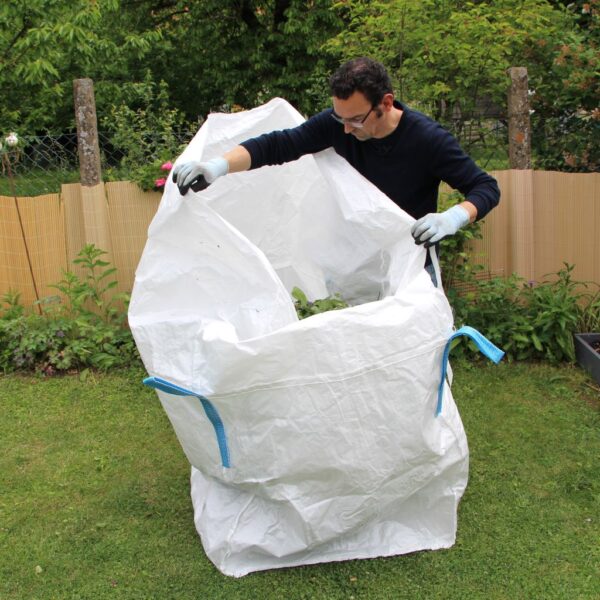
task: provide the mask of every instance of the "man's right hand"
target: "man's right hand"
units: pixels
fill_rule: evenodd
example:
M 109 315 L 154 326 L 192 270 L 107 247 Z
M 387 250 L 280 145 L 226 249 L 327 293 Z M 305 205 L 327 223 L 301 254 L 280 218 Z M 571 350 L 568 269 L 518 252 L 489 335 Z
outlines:
M 177 184 L 181 195 L 185 195 L 188 191 L 193 183 L 202 175 L 207 183 L 211 184 L 219 177 L 228 173 L 229 169 L 228 161 L 224 158 L 220 157 L 205 162 L 193 161 L 177 164 L 173 170 L 173 182 Z

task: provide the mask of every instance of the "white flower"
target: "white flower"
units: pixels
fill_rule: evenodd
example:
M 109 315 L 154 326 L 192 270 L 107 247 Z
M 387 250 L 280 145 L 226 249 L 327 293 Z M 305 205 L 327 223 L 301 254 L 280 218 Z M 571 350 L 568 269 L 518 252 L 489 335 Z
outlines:
M 11 132 L 5 139 L 6 143 L 9 147 L 13 147 L 17 145 L 18 143 L 18 137 L 16 133 L 15 132 Z

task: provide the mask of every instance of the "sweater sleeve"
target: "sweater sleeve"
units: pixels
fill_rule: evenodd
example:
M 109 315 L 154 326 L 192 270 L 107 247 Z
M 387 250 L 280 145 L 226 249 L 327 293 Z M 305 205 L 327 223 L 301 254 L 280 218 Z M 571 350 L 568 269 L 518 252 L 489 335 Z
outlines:
M 432 174 L 463 194 L 466 200 L 470 201 L 477 209 L 477 220 L 481 219 L 499 203 L 500 191 L 496 180 L 477 166 L 473 160 L 464 152 L 454 137 L 440 126 L 436 133 L 435 147 L 437 148 L 433 156 L 430 166 Z
M 331 146 L 333 142 L 333 134 L 335 123 L 329 116 L 331 110 L 327 110 L 312 117 L 299 126 L 289 129 L 273 131 L 245 141 L 240 144 L 249 152 L 251 159 L 251 170 L 267 165 L 281 164 L 295 160 L 306 154 L 316 153 Z

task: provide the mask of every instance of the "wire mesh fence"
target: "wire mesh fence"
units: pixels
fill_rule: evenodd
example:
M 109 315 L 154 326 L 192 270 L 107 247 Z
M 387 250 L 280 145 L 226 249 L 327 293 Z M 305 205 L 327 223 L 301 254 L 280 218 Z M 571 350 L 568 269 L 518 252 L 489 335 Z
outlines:
M 117 140 L 109 133 L 99 132 L 99 141 L 103 179 L 107 181 L 114 181 L 135 180 L 134 171 L 139 171 L 140 167 L 154 163 L 167 151 L 172 153 L 163 159 L 174 162 L 180 152 L 191 140 L 197 131 L 189 127 L 179 131 L 169 131 L 168 134 L 155 132 L 149 132 L 138 135 L 137 142 L 134 147 L 129 143 L 124 147 L 119 146 Z M 179 150 L 173 150 L 178 146 Z
M 61 184 L 78 182 L 80 176 L 76 131 L 59 135 L 31 136 L 21 136 L 19 147 L 5 152 L 0 171 L 0 195 L 34 196 L 60 192 Z M 479 115 L 469 119 L 447 119 L 443 123 L 460 141 L 464 149 L 486 170 L 507 168 L 508 145 L 507 122 L 501 115 Z M 132 174 L 132 160 L 124 149 L 118 147 L 110 133 L 98 132 L 103 179 L 107 181 L 128 180 Z M 161 134 L 147 133 L 144 140 L 145 147 L 161 149 Z M 173 134 L 179 144 L 183 146 L 190 141 L 194 133 L 188 129 Z M 135 161 L 152 160 L 150 156 L 145 159 L 138 157 Z
M 61 184 L 78 182 L 80 177 L 77 138 L 76 132 L 57 135 L 33 136 L 21 136 L 18 147 L 5 150 L 0 171 L 0 195 L 9 196 L 36 196 L 60 192 Z M 104 180 L 128 180 L 131 175 L 131 161 L 127 161 L 127 154 L 115 144 L 111 134 L 99 132 L 98 136 L 103 176 Z M 173 134 L 181 145 L 187 144 L 193 136 L 193 132 L 184 131 Z M 147 137 L 150 147 L 156 140 L 156 148 L 160 150 L 160 138 L 158 134 L 148 133 Z
M 68 133 L 55 136 L 21 136 L 18 147 L 9 149 L 3 154 L 2 169 L 0 175 L 0 195 L 33 196 L 58 192 L 61 184 L 77 181 L 79 177 L 79 170 L 77 154 L 77 133 Z
M 508 158 L 509 154 L 508 143 L 508 121 L 504 113 L 493 111 L 484 111 L 473 115 L 462 115 L 440 119 L 441 124 L 458 139 L 462 147 L 483 169 L 490 170 L 509 169 Z

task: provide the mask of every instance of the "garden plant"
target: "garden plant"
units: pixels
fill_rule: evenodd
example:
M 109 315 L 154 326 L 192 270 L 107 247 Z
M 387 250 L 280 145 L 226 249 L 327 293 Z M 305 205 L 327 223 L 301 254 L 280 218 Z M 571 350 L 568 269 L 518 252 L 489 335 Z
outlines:
M 84 371 L 89 368 L 106 369 L 134 365 L 139 359 L 133 339 L 126 323 L 126 308 L 129 296 L 113 293 L 117 283 L 113 276 L 117 270 L 102 259 L 105 252 L 92 245 L 86 245 L 73 262 L 82 274 L 71 270 L 64 272 L 62 279 L 53 286 L 59 294 L 41 299 L 37 304 L 41 310 L 41 314 L 25 308 L 20 302 L 20 294 L 9 292 L 3 296 L 3 308 L 0 318 L 0 368 L 5 372 L 17 370 L 28 370 L 50 375 L 61 372 Z
M 48 375 L 91 368 L 106 369 L 139 365 L 139 356 L 126 321 L 128 294 L 114 294 L 116 269 L 103 259 L 105 251 L 87 244 L 74 261 L 74 269 L 64 272 L 62 279 L 53 286 L 59 293 L 42 299 L 33 307 L 23 307 L 18 293 L 8 292 L 0 300 L 0 368 L 3 372 L 34 371 Z M 442 242 L 440 256 L 444 286 L 454 313 L 456 327 L 471 325 L 506 352 L 507 360 L 546 360 L 553 363 L 574 362 L 573 333 L 598 331 L 600 327 L 600 290 L 597 284 L 572 280 L 573 265 L 565 264 L 563 269 L 540 282 L 527 282 L 515 275 L 505 278 L 477 279 L 478 269 L 468 251 L 468 242 L 481 236 L 479 223 L 475 223 Z M 302 290 L 295 288 L 291 294 L 300 319 L 322 312 L 344 308 L 348 305 L 338 296 L 309 301 Z M 479 351 L 467 339 L 457 339 L 452 353 L 479 360 Z M 456 202 L 456 195 L 450 195 L 444 203 Z

